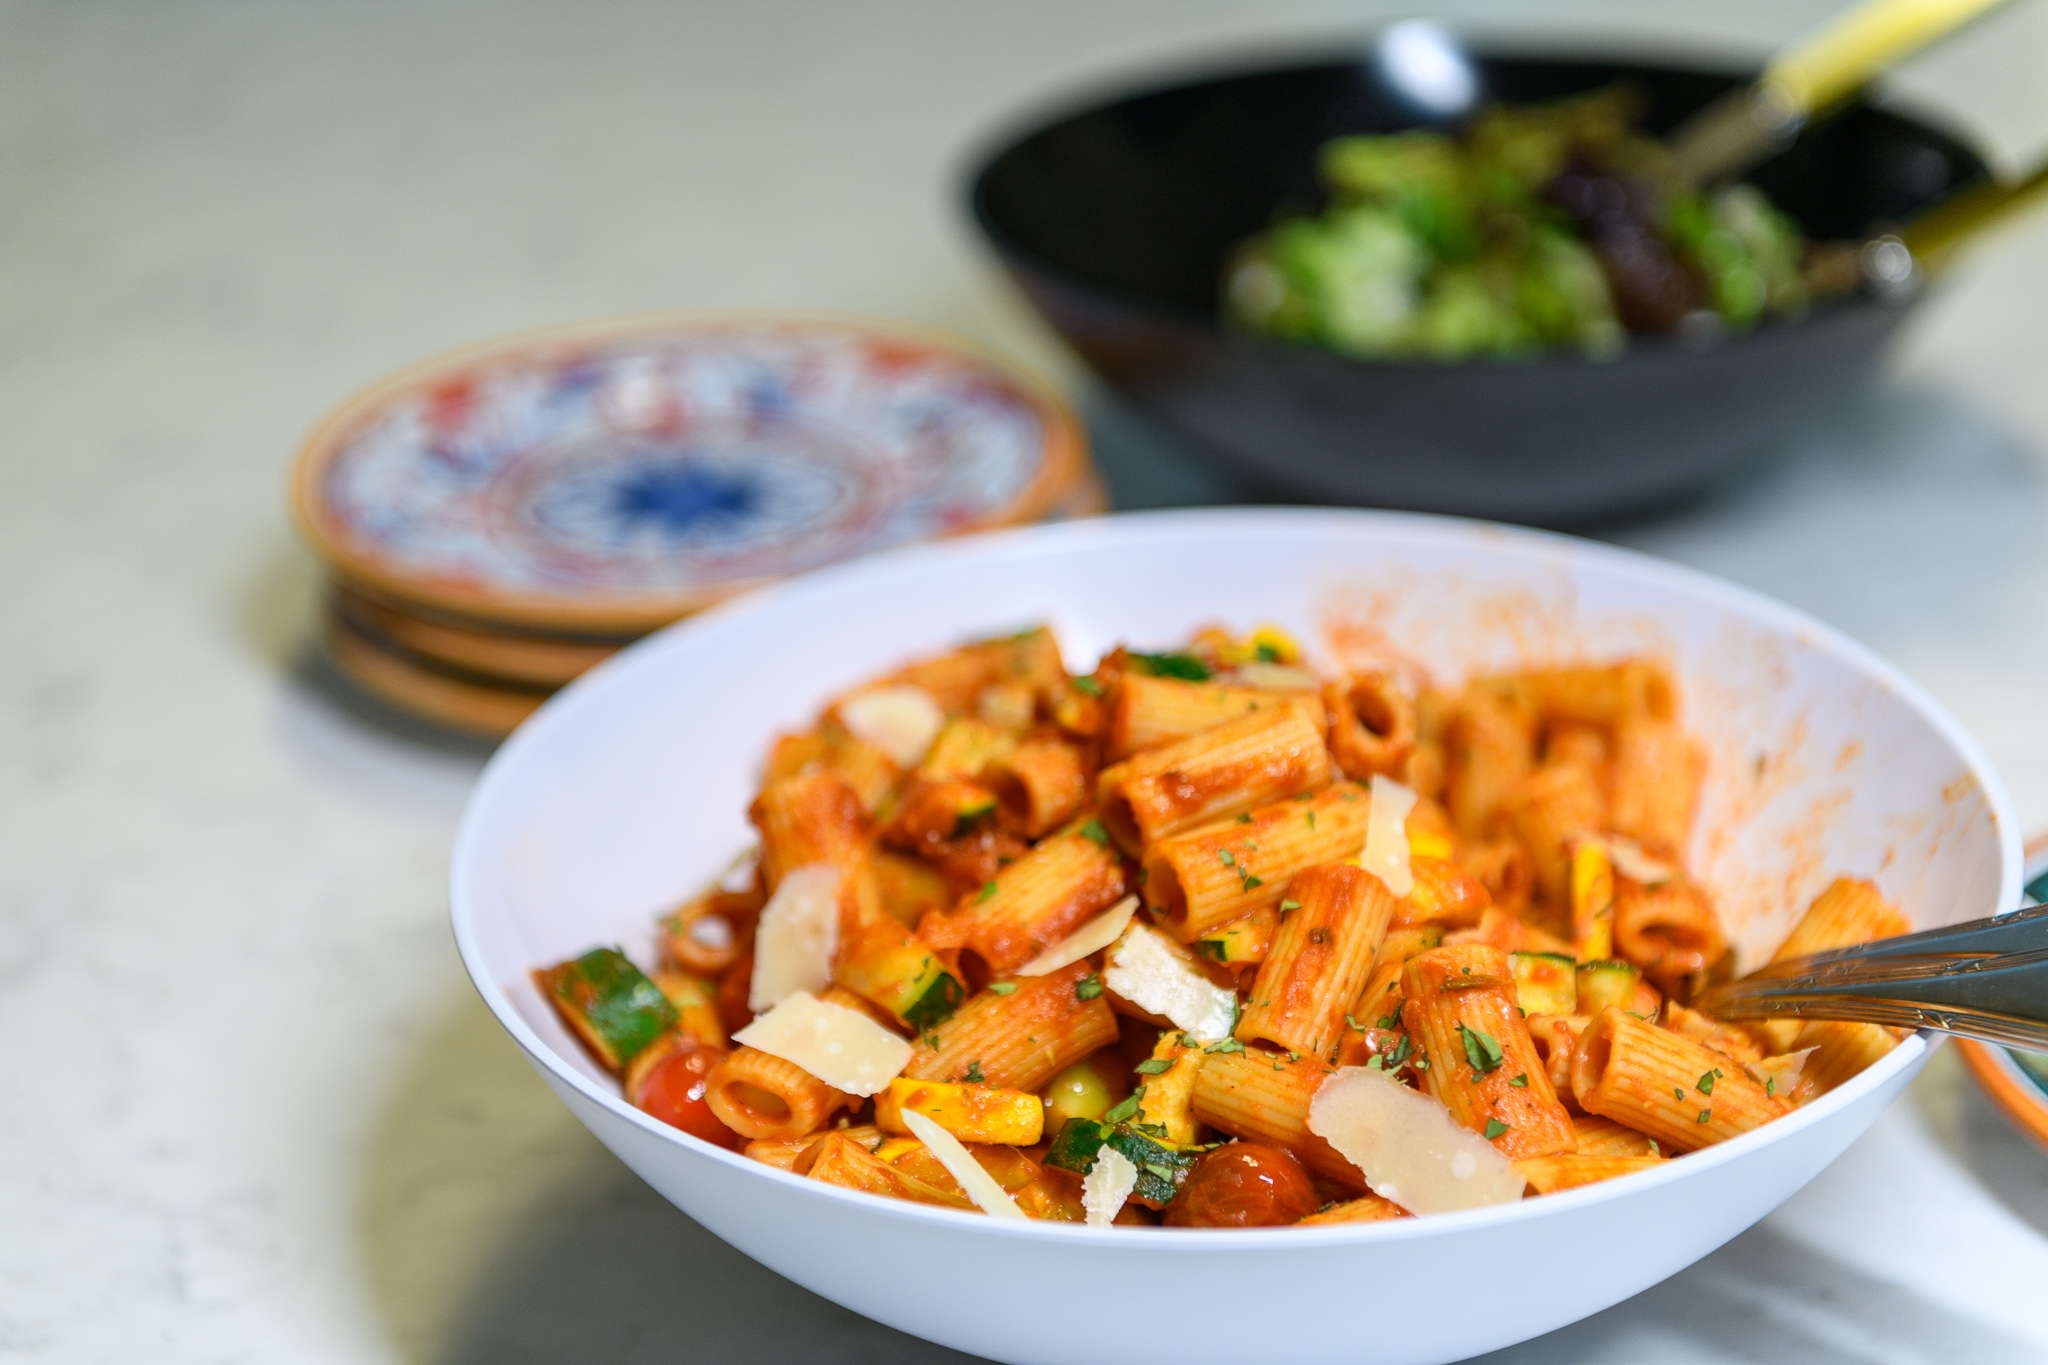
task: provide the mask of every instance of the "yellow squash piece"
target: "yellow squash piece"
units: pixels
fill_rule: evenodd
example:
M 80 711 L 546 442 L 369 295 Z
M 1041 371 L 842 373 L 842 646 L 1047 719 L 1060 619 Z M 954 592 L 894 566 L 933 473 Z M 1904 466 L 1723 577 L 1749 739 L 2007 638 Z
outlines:
M 902 1116 L 906 1109 L 925 1115 L 962 1141 L 1027 1146 L 1039 1141 L 1044 1130 L 1044 1102 L 1032 1092 L 977 1084 L 897 1079 L 876 1098 L 875 1123 L 886 1132 L 905 1133 L 911 1131 Z

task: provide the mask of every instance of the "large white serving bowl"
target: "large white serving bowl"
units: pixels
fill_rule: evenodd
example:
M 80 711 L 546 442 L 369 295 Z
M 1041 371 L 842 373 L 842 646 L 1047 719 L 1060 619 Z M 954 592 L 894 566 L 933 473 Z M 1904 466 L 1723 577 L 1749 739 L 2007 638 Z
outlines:
M 1281 623 L 1324 665 L 1388 663 L 1451 681 L 1479 671 L 1652 652 L 1669 660 L 1685 688 L 1685 723 L 1705 740 L 1712 760 L 1693 861 L 1751 962 L 1771 949 L 1813 894 L 1839 873 L 1871 877 L 1923 927 L 1985 916 L 2018 904 L 2022 853 L 2009 800 L 1978 748 L 1920 689 L 1862 648 L 1793 610 L 1711 578 L 1635 554 L 1548 535 L 1444 519 L 1357 512 L 1253 510 L 1139 515 L 1004 533 L 895 552 L 760 592 L 640 643 L 549 702 L 491 761 L 465 813 L 451 871 L 455 937 L 479 992 L 543 1078 L 600 1140 L 674 1205 L 753 1258 L 832 1301 L 921 1337 L 1010 1363 L 1447 1362 L 1528 1339 L 1616 1303 L 1703 1257 L 1787 1199 L 1860 1135 L 1926 1060 L 1932 1040 L 1914 1036 L 1851 1083 L 1763 1129 L 1648 1173 L 1496 1209 L 1348 1227 L 1183 1232 L 999 1221 L 826 1187 L 712 1147 L 641 1115 L 581 1052 L 527 981 L 529 969 L 611 942 L 649 961 L 654 914 L 716 876 L 752 839 L 743 814 L 769 737 L 805 723 L 826 697 L 907 657 L 1043 620 L 1055 626 L 1072 666 L 1119 642 L 1167 646 L 1203 623 Z

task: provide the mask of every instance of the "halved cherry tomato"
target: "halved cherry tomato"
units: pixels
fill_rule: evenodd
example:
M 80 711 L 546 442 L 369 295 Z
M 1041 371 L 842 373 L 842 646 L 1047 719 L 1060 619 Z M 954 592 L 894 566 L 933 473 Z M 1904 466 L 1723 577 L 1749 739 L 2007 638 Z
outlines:
M 1290 1224 L 1316 1212 L 1321 1205 L 1311 1180 L 1294 1157 L 1279 1149 L 1240 1141 L 1205 1153 L 1166 1210 L 1165 1223 L 1175 1227 L 1251 1227 Z
M 641 1081 L 632 1101 L 651 1116 L 709 1142 L 730 1149 L 738 1149 L 746 1141 L 717 1118 L 706 1101 L 706 1079 L 711 1070 L 728 1055 L 728 1050 L 712 1046 L 680 1047 L 656 1063 Z

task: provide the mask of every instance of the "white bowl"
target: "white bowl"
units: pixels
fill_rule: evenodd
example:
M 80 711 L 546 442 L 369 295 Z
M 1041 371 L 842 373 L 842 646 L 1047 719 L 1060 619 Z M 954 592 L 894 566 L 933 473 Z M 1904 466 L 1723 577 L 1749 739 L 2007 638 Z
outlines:
M 1492 1210 L 1354 1226 L 1215 1232 L 1015 1224 L 826 1187 L 719 1150 L 643 1116 L 583 1055 L 528 983 L 529 969 L 608 942 L 650 959 L 654 913 L 714 876 L 752 839 L 743 814 L 770 734 L 803 723 L 829 694 L 907 657 L 1044 619 L 1055 626 L 1072 665 L 1122 640 L 1164 646 L 1205 622 L 1283 624 L 1325 662 L 1400 655 L 1453 679 L 1475 671 L 1651 650 L 1669 659 L 1685 686 L 1686 720 L 1713 756 L 1693 862 L 1750 958 L 1771 948 L 1803 905 L 1835 874 L 1869 875 L 1923 927 L 1988 915 L 2018 904 L 2022 851 L 2008 797 L 1973 741 L 1916 686 L 1853 642 L 1780 604 L 1667 563 L 1570 539 L 1453 520 L 1358 512 L 1254 510 L 1143 515 L 1030 529 L 898 551 L 776 587 L 662 632 L 580 680 L 518 731 L 490 763 L 465 813 L 451 871 L 454 931 L 482 997 L 549 1085 L 610 1150 L 693 1219 L 775 1271 L 844 1306 L 921 1337 L 1005 1362 L 1066 1365 L 1077 1358 L 1139 1362 L 1444 1362 L 1507 1346 L 1613 1305 L 1716 1249 L 1799 1189 L 1858 1136 L 1926 1060 L 1932 1040 L 1916 1036 L 1836 1092 L 1763 1129 L 1644 1174 Z

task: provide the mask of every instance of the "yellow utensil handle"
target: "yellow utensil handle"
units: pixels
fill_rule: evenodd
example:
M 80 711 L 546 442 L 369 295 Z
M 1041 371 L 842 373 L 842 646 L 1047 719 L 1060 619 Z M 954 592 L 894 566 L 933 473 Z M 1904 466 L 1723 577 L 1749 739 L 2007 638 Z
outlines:
M 1759 82 L 1783 100 L 1789 111 L 1803 117 L 1818 111 L 1867 84 L 1876 75 L 1914 51 L 1946 35 L 2003 2 L 1999 0 L 1865 0 L 1770 62 Z
M 1915 258 L 1925 269 L 1938 269 L 1959 246 L 2020 213 L 2048 201 L 2048 165 L 2044 165 L 2021 180 L 2009 183 L 1990 182 L 1950 199 L 1901 230 L 1899 236 Z

